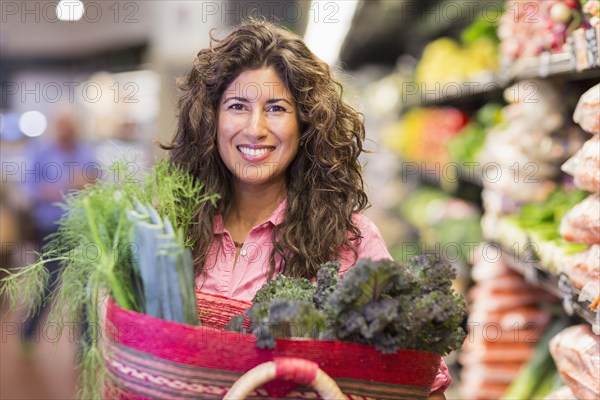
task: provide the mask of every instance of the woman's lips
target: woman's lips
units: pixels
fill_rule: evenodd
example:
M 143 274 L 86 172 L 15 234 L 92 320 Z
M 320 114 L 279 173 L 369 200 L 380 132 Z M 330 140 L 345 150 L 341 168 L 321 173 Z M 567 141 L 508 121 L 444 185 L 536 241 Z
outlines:
M 240 145 L 236 147 L 241 155 L 246 161 L 253 162 L 259 162 L 269 157 L 270 153 L 274 151 L 276 147 L 272 146 Z

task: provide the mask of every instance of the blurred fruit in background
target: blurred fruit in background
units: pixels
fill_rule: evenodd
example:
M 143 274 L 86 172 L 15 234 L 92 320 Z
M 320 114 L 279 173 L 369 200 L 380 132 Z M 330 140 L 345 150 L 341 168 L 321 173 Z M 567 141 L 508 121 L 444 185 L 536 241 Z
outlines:
M 389 127 L 384 134 L 385 144 L 398 154 L 405 161 L 418 161 L 428 163 L 438 163 L 443 164 L 449 162 L 448 147 L 448 142 L 458 134 L 468 121 L 466 114 L 457 109 L 449 107 L 442 108 L 413 108 L 405 114 L 403 119 Z
M 505 12 L 500 21 L 498 35 L 501 40 L 500 49 L 503 57 L 510 61 L 518 58 L 536 56 L 545 51 L 556 52 L 563 52 L 569 33 L 581 25 L 583 21 L 579 2 L 575 0 L 532 0 L 526 1 L 510 0 L 505 3 Z
M 415 76 L 417 82 L 429 84 L 455 82 L 464 82 L 470 80 L 478 73 L 498 70 L 499 66 L 497 43 L 488 37 L 481 37 L 473 40 L 471 44 L 464 46 L 451 38 L 439 38 L 426 46 L 421 60 L 417 66 Z
M 484 144 L 487 130 L 502 122 L 502 105 L 495 103 L 488 103 L 481 108 L 476 114 L 474 118 L 464 127 L 460 133 L 449 141 L 448 146 L 448 150 L 451 161 L 461 164 L 476 162 L 478 154 Z
M 460 33 L 460 42 L 447 37 L 443 37 L 433 41 L 426 46 L 415 73 L 416 81 L 420 83 L 431 84 L 441 84 L 451 82 L 463 82 L 475 79 L 484 73 L 496 72 L 499 68 L 498 46 L 499 42 L 496 32 L 501 10 L 497 8 L 491 8 L 476 19 Z

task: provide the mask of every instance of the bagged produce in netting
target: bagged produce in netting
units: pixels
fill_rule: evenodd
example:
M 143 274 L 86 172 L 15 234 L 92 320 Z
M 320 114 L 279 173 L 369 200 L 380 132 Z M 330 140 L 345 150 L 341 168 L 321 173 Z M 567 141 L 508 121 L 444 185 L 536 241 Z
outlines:
M 568 386 L 563 386 L 545 397 L 544 399 L 547 400 L 578 400 Z
M 600 245 L 596 244 L 584 251 L 564 258 L 559 271 L 568 276 L 575 287 L 582 290 L 582 295 L 579 300 L 593 301 L 600 296 Z
M 579 399 L 597 399 L 600 395 L 600 337 L 594 335 L 589 325 L 576 325 L 565 329 L 556 335 L 550 342 L 550 351 L 563 381 L 571 390 L 575 397 Z
M 576 205 L 569 211 L 564 216 L 561 222 L 560 229 L 560 233 L 565 240 L 576 243 L 595 244 L 600 244 L 600 194 L 596 193 L 591 195 Z
M 539 341 L 550 320 L 550 314 L 538 306 L 539 302 L 554 301 L 547 294 L 526 282 L 524 277 L 509 267 L 511 260 L 506 254 L 501 255 L 488 243 L 474 250 L 470 257 L 474 265 L 471 271 L 472 277 L 476 283 L 468 294 L 470 305 L 468 324 L 469 334 L 458 357 L 463 367 L 461 374 L 460 393 L 462 398 L 469 400 L 500 398 L 511 384 L 520 374 L 522 367 L 534 356 L 534 348 Z
M 596 135 L 591 139 L 587 141 L 579 151 L 562 165 L 561 169 L 574 177 L 574 183 L 576 187 L 591 192 L 600 192 L 600 135 Z M 596 111 L 600 114 L 600 108 Z
M 600 84 L 597 84 L 586 91 L 581 97 L 577 105 L 573 115 L 573 120 L 581 126 L 581 128 L 590 133 L 595 134 L 600 134 Z

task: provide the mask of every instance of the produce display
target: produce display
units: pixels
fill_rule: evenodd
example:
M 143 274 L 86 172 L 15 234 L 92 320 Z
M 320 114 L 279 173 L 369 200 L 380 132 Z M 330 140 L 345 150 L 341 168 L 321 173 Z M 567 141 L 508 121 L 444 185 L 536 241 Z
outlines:
M 568 241 L 577 243 L 592 244 L 600 244 L 600 218 L 597 217 L 600 215 L 600 194 L 592 194 L 576 205 L 564 215 L 560 227 L 560 234 Z
M 477 20 L 457 38 L 439 37 L 426 46 L 416 68 L 415 80 L 427 89 L 453 82 L 480 81 L 492 78 L 503 90 L 504 107 L 496 102 L 482 105 L 482 94 L 456 100 L 438 90 L 437 104 L 450 105 L 445 107 L 409 108 L 400 122 L 387 132 L 386 142 L 404 162 L 419 162 L 421 171 L 433 172 L 451 164 L 477 166 L 484 212 L 480 222 L 483 238 L 497 243 L 484 243 L 483 247 L 500 245 L 497 260 L 480 248 L 474 251 L 473 265 L 470 275 L 475 284 L 468 292 L 469 334 L 459 354 L 461 399 L 597 398 L 599 393 L 577 391 L 574 381 L 585 387 L 591 380 L 585 371 L 592 365 L 599 374 L 600 362 L 588 353 L 579 351 L 576 364 L 564 367 L 550 357 L 550 339 L 574 321 L 562 319 L 550 322 L 556 312 L 586 319 L 589 335 L 599 334 L 600 288 L 600 86 L 597 82 L 600 46 L 600 2 L 596 0 L 505 1 L 496 36 L 488 30 L 493 24 Z M 395 210 L 417 229 L 422 247 L 439 248 L 454 242 L 467 255 L 466 244 L 471 245 L 468 213 L 456 212 L 457 218 L 449 217 L 455 200 L 435 192 L 429 185 L 456 196 L 456 186 L 444 185 L 444 179 L 433 180 L 421 179 L 427 187 L 413 190 L 402 198 Z M 487 65 L 469 51 L 478 47 L 481 55 L 498 46 L 497 52 Z M 443 109 L 453 122 L 462 111 L 464 122 L 452 125 L 439 121 Z M 588 339 L 585 334 L 581 340 L 569 337 L 575 347 Z M 497 75 L 490 73 L 498 70 L 499 60 L 503 70 Z M 564 297 L 562 310 L 558 297 Z M 469 209 L 460 205 L 453 210 Z
M 547 400 L 578 400 L 568 386 L 563 386 L 545 397 L 544 399 Z
M 473 117 L 460 133 L 449 141 L 448 146 L 449 155 L 451 161 L 461 164 L 477 162 L 479 153 L 485 142 L 487 131 L 493 127 L 502 123 L 502 105 L 495 103 L 488 103 L 478 110 L 474 119 Z
M 432 87 L 436 84 L 452 83 L 460 83 L 477 79 L 477 74 L 491 74 L 499 69 L 498 50 L 496 41 L 487 37 L 479 37 L 467 45 L 462 45 L 458 42 L 450 38 L 439 38 L 426 46 L 421 59 L 416 69 L 415 75 L 416 81 Z M 444 68 L 439 67 L 444 64 Z
M 600 337 L 592 333 L 589 325 L 576 325 L 565 329 L 556 335 L 550 342 L 550 351 L 563 381 L 569 388 L 577 399 L 592 399 L 600 397 Z
M 555 186 L 554 180 L 560 174 L 560 164 L 580 149 L 585 139 L 585 134 L 564 118 L 568 105 L 564 100 L 564 94 L 556 87 L 544 80 L 529 80 L 520 82 L 504 90 L 504 97 L 508 104 L 503 110 L 503 123 L 489 130 L 479 160 L 484 167 L 489 169 L 488 176 L 483 182 L 485 188 L 500 192 L 514 200 L 521 202 L 530 201 L 542 201 Z
M 600 304 L 600 245 L 596 244 L 583 251 L 563 258 L 561 263 L 558 268 L 558 272 L 562 273 L 569 277 L 570 281 L 576 288 L 581 290 L 579 297 L 579 301 L 590 301 L 590 309 L 597 311 Z
M 600 108 L 600 84 L 597 84 L 586 91 L 580 98 L 573 115 L 573 120 L 581 126 L 586 131 L 593 134 L 600 134 L 600 117 L 597 110 Z
M 473 246 L 482 240 L 482 236 L 479 221 L 481 216 L 479 210 L 468 202 L 449 196 L 440 190 L 428 187 L 424 187 L 411 192 L 398 206 L 400 214 L 411 224 L 419 230 L 419 242 L 415 244 L 413 252 L 434 252 L 445 258 L 446 261 L 459 265 L 468 263 L 468 256 Z M 407 251 L 413 243 L 403 242 L 399 247 L 390 249 L 391 254 L 397 259 L 402 260 Z
M 464 29 L 461 34 L 461 42 L 445 37 L 434 40 L 426 46 L 416 69 L 415 76 L 416 81 L 432 87 L 436 84 L 441 85 L 450 82 L 459 83 L 469 81 L 478 80 L 478 76 L 489 75 L 499 69 L 498 40 L 496 33 L 499 9 L 493 7 L 474 19 L 473 23 Z M 440 68 L 441 64 L 445 68 Z
M 502 397 L 504 399 L 536 399 L 543 398 L 556 388 L 557 385 L 561 383 L 556 367 L 550 353 L 549 346 L 550 340 L 560 331 L 568 325 L 568 321 L 563 317 L 552 322 L 545 331 L 535 346 L 533 355 L 523 367 L 517 377 L 509 387 Z
M 584 250 L 586 246 L 582 244 L 570 243 L 560 235 L 559 228 L 564 215 L 576 204 L 586 196 L 585 192 L 575 191 L 556 190 L 549 194 L 547 200 L 541 203 L 529 203 L 523 204 L 517 213 L 501 217 L 494 230 L 494 239 L 527 261 L 533 261 L 533 257 L 539 258 L 541 266 L 551 272 L 556 272 L 562 264 L 564 257 Z
M 401 349 L 413 349 L 445 355 L 461 346 L 466 334 L 461 326 L 466 310 L 463 298 L 455 294 L 450 284 L 456 273 L 450 265 L 440 262 L 430 254 L 410 258 L 408 262 L 359 260 L 355 266 L 338 279 L 339 262 L 324 264 L 318 272 L 316 283 L 298 278 L 288 278 L 281 275 L 261 288 L 253 300 L 252 305 L 244 315 L 234 317 L 228 329 L 257 334 L 256 346 L 271 348 L 275 346 L 275 338 L 296 337 L 337 340 L 373 345 L 383 353 L 394 353 Z M 247 329 L 244 324 L 245 317 L 250 318 L 250 325 Z
M 545 51 L 558 52 L 563 51 L 569 33 L 580 25 L 582 21 L 580 6 L 578 0 L 508 0 L 505 4 L 505 12 L 501 18 L 498 30 L 498 35 L 501 40 L 500 49 L 503 56 L 510 60 L 525 57 L 537 56 Z
M 600 25 L 600 0 L 579 0 L 582 5 L 582 10 L 585 18 L 590 26 L 595 27 Z
M 502 177 L 496 180 L 484 180 L 482 197 L 485 211 L 481 221 L 484 238 L 498 242 L 521 263 L 536 263 L 538 267 L 556 275 L 564 269 L 564 261 L 573 255 L 585 250 L 587 246 L 581 241 L 572 242 L 561 234 L 561 225 L 573 233 L 590 216 L 592 221 L 594 213 L 578 216 L 575 226 L 567 225 L 572 219 L 565 217 L 576 204 L 584 200 L 587 195 L 585 192 L 561 185 L 560 164 L 579 150 L 585 139 L 585 134 L 565 119 L 567 103 L 563 101 L 556 87 L 544 80 L 520 81 L 505 91 L 505 98 L 509 104 L 503 111 L 505 122 L 489 130 L 484 147 L 480 154 L 481 162 L 501 166 Z M 535 102 L 527 98 L 527 88 L 535 88 Z
M 600 85 L 595 85 L 584 93 L 578 101 L 573 118 L 583 128 L 590 133 L 595 134 L 575 155 L 564 163 L 562 167 L 563 171 L 573 176 L 574 185 L 579 188 L 593 193 L 575 205 L 567 212 L 561 222 L 560 231 L 565 240 L 590 245 L 587 249 L 571 256 L 564 258 L 558 268 L 561 273 L 565 274 L 576 288 L 581 290 L 578 300 L 590 302 L 589 308 L 594 311 L 599 312 L 600 294 L 600 138 L 598 134 L 600 130 Z
M 401 121 L 389 127 L 385 133 L 384 143 L 406 161 L 416 161 L 425 163 L 430 170 L 439 171 L 439 164 L 447 163 L 450 158 L 448 152 L 448 143 L 459 134 L 462 129 L 467 123 L 467 115 L 455 108 L 445 107 L 447 108 L 414 108 L 407 112 Z
M 459 358 L 462 365 L 460 390 L 462 399 L 481 399 L 500 398 L 519 375 L 523 366 L 530 360 L 534 353 L 534 349 L 550 319 L 550 313 L 542 309 L 539 304 L 544 301 L 553 302 L 552 298 L 545 292 L 526 283 L 523 277 L 508 267 L 509 260 L 505 255 L 499 256 L 497 252 L 483 252 L 484 245 L 473 252 L 474 262 L 472 277 L 475 283 L 468 295 L 469 303 L 468 335 Z M 483 254 L 495 254 L 488 257 Z
M 563 164 L 561 168 L 563 172 L 573 176 L 574 185 L 583 190 L 594 193 L 600 192 L 600 135 L 595 135 L 592 139 L 588 140 L 577 153 Z

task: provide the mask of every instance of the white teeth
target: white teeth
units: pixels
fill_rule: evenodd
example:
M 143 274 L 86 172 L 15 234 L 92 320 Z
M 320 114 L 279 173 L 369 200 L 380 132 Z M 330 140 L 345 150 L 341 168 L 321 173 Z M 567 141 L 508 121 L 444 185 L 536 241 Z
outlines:
M 271 151 L 272 150 L 267 148 L 255 149 L 249 148 L 241 146 L 237 147 L 243 154 L 251 156 L 261 156 Z

